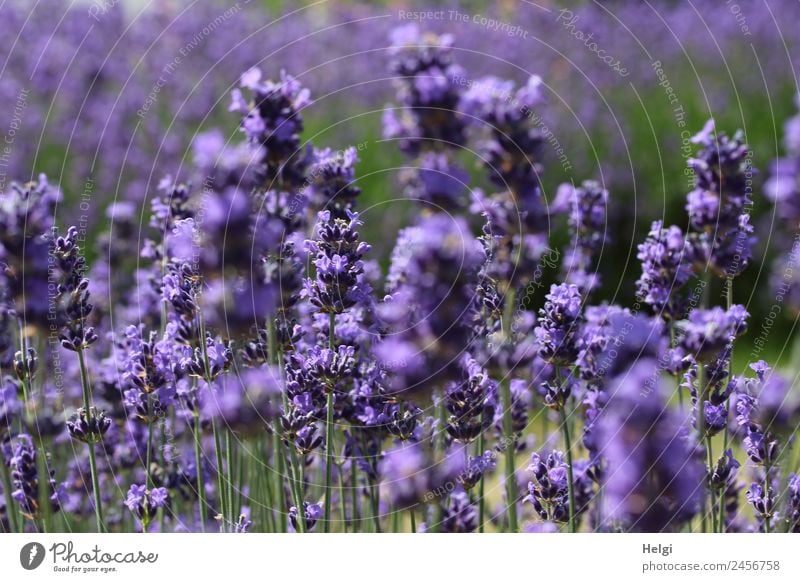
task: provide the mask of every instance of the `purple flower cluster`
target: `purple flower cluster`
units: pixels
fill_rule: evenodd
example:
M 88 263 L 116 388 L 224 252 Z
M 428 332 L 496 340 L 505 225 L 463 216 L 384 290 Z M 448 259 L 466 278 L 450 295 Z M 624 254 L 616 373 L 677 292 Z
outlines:
M 642 274 L 637 283 L 637 291 L 640 297 L 658 313 L 666 319 L 680 319 L 686 311 L 687 300 L 680 291 L 693 275 L 693 248 L 679 227 L 673 225 L 664 229 L 662 221 L 655 221 L 645 241 L 639 245 L 637 257 L 642 263 Z
M 546 124 L 545 80 L 471 76 L 456 61 L 455 38 L 410 25 L 395 31 L 389 55 L 397 93 L 383 120 L 385 136 L 396 143 L 412 167 L 402 172 L 404 194 L 415 199 L 389 257 L 364 239 L 381 226 L 373 208 L 355 212 L 370 179 L 358 184 L 359 147 L 320 148 L 306 140 L 304 120 L 313 104 L 306 83 L 283 71 L 275 82 L 253 67 L 242 75 L 230 105 L 241 130 L 227 143 L 222 131 L 205 129 L 192 140 L 193 162 L 140 193 L 141 209 L 126 199 L 107 209 L 114 226 L 94 240 L 84 219 L 61 235 L 60 192 L 45 180 L 0 188 L 0 528 L 18 533 L 57 529 L 109 531 L 335 532 L 634 531 L 799 531 L 800 480 L 789 456 L 800 411 L 790 380 L 760 360 L 748 376 L 735 373 L 751 313 L 733 300 L 733 283 L 753 256 L 751 155 L 739 132 L 728 138 L 709 124 L 694 140 L 701 150 L 689 161 L 694 184 L 687 200 L 688 232 L 656 220 L 638 250 L 641 273 L 631 307 L 600 301 L 599 265 L 617 203 L 598 180 L 562 186 L 551 205 L 541 178 L 553 134 Z M 724 308 L 709 288 L 708 270 L 725 277 Z M 478 172 L 467 172 L 457 162 L 468 151 L 479 152 Z M 200 176 L 201 188 L 171 176 Z M 531 460 L 526 472 L 516 466 L 523 451 Z
M 566 251 L 562 265 L 562 275 L 566 283 L 575 285 L 584 293 L 591 292 L 600 286 L 599 274 L 593 270 L 593 261 L 609 240 L 607 229 L 607 208 L 609 193 L 597 181 L 587 181 L 577 188 L 570 185 L 564 185 L 559 189 L 558 198 L 566 199 L 560 202 L 568 207 L 570 228 L 572 239 Z
M 747 267 L 755 240 L 749 214 L 752 205 L 753 181 L 754 171 L 751 166 L 751 153 L 740 132 L 730 138 L 723 133 L 716 133 L 714 121 L 709 120 L 703 130 L 691 140 L 703 147 L 695 157 L 689 160 L 689 165 L 695 176 L 695 188 L 688 194 L 686 208 L 691 225 L 695 232 L 693 242 L 700 260 L 709 263 L 711 268 L 721 276 L 731 278 L 740 274 Z

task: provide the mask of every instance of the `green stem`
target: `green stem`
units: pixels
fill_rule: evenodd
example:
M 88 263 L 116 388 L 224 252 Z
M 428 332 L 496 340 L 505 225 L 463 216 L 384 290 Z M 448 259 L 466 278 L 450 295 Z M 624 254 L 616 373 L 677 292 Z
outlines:
M 764 480 L 764 495 L 765 499 L 768 499 L 770 495 L 770 465 L 768 457 L 764 464 L 765 473 Z M 765 525 L 765 533 L 771 533 L 771 515 L 766 515 L 764 519 Z
M 38 440 L 37 463 L 37 468 L 39 477 L 38 500 L 42 531 L 46 534 L 51 528 L 48 527 L 52 514 L 50 502 L 48 497 L 49 487 L 48 481 L 49 477 L 49 470 L 45 448 L 41 436 Z
M 479 497 L 478 501 L 479 509 L 479 533 L 484 533 L 485 505 L 485 486 L 484 475 L 485 471 L 482 471 L 479 483 Z M 478 444 L 478 450 L 479 462 L 483 464 L 483 457 L 485 445 L 485 438 L 484 431 L 480 432 Z
M 503 378 L 500 384 L 503 410 L 502 424 L 504 441 L 503 445 L 505 457 L 505 475 L 509 531 L 518 532 L 518 526 L 516 502 L 518 496 L 517 491 L 515 457 L 516 449 L 515 445 L 516 439 L 513 431 L 512 406 L 512 400 L 510 388 L 510 382 L 508 378 Z M 515 300 L 515 291 L 512 287 L 506 293 L 501 325 L 504 341 L 511 341 L 511 322 Z
M 287 532 L 287 514 L 288 506 L 286 502 L 285 480 L 286 470 L 286 460 L 283 449 L 283 444 L 278 433 L 278 428 L 274 425 L 272 440 L 273 453 L 276 463 L 276 483 L 278 502 L 278 526 L 281 533 Z M 282 355 L 278 345 L 275 318 L 269 317 L 267 321 L 268 341 L 268 361 L 270 365 L 277 365 L 282 385 L 283 375 Z M 282 386 L 282 400 L 284 411 L 288 412 L 288 399 L 286 391 Z
M 413 507 L 409 510 L 410 516 L 410 521 L 411 533 L 415 533 L 417 532 L 416 521 L 416 512 L 414 507 Z
M 225 532 L 227 528 L 225 520 L 226 516 L 224 515 L 227 511 L 227 492 L 224 481 L 224 470 L 223 451 L 219 433 L 217 429 L 215 420 L 212 418 L 211 422 L 213 435 L 215 443 L 215 448 L 217 471 L 217 482 L 219 501 L 219 513 L 221 517 L 221 530 Z
M 705 370 L 703 364 L 698 364 L 697 371 L 698 380 L 697 395 L 696 421 L 699 443 L 706 439 L 705 430 L 705 406 L 707 391 L 705 376 Z M 704 505 L 701 515 L 701 525 L 703 534 L 708 532 L 707 521 L 707 512 Z M 713 470 L 710 458 L 708 470 Z
M 231 529 L 238 518 L 238 510 L 236 506 L 236 499 L 237 495 L 234 489 L 234 454 L 233 450 L 230 430 L 226 428 L 224 437 L 227 465 L 227 480 L 226 484 L 228 489 L 227 493 L 228 505 L 227 511 L 230 517 Z
M 506 492 L 508 508 L 507 511 L 510 531 L 516 532 L 518 528 L 516 504 L 517 496 L 517 491 L 515 461 L 515 440 L 511 415 L 512 403 L 509 380 L 503 379 L 500 384 L 503 409 L 503 417 L 502 421 L 503 427 L 504 443 Z
M 729 276 L 726 280 L 726 301 L 727 309 L 730 310 L 733 303 L 733 278 Z M 728 423 L 726 422 L 723 431 L 723 455 L 728 448 L 729 440 Z M 733 347 L 732 345 L 730 356 L 728 361 L 727 370 L 729 379 L 733 377 L 732 367 L 733 357 Z M 730 398 L 726 404 L 727 408 L 727 415 L 730 416 Z
M 193 434 L 196 470 L 196 481 L 197 485 L 200 521 L 200 531 L 204 533 L 207 519 L 207 512 L 204 479 L 202 467 L 202 446 L 200 430 L 200 422 L 199 411 L 193 411 Z
M 89 452 L 90 470 L 92 477 L 95 511 L 96 521 L 96 525 L 98 533 L 103 533 L 105 530 L 103 523 L 103 519 L 101 507 L 101 498 L 99 484 L 97 477 L 97 466 L 93 442 L 89 446 Z
M 717 511 L 716 502 L 716 497 L 714 489 L 710 487 L 709 491 L 710 503 L 710 509 L 711 531 L 713 532 L 717 531 L 716 515 Z M 710 470 L 713 471 L 713 458 L 712 441 L 710 436 L 706 437 L 707 462 Z
M 325 482 L 324 529 L 325 534 L 330 532 L 330 528 L 332 500 L 332 467 L 334 456 L 334 426 L 333 422 L 334 402 L 334 386 L 328 386 L 327 395 L 326 434 L 326 461 Z M 329 348 L 334 351 L 335 341 L 335 313 L 329 313 Z
M 104 532 L 104 525 L 98 474 L 94 446 L 94 442 L 87 443 L 89 450 L 90 469 L 94 500 L 96 524 L 96 528 L 98 533 Z M 79 348 L 78 355 L 84 406 L 84 411 L 88 418 L 91 413 L 91 390 L 88 372 L 83 351 Z
M 358 470 L 356 458 L 351 458 L 351 514 L 352 530 L 354 533 L 358 531 L 360 524 L 360 518 L 358 504 Z
M 372 483 L 372 493 L 373 515 L 376 533 L 381 533 L 380 514 L 380 498 L 379 487 L 377 483 Z
M 330 524 L 332 500 L 332 484 L 333 445 L 333 415 L 334 395 L 332 389 L 327 392 L 326 434 L 326 459 L 325 482 L 324 528 L 325 533 L 330 532 Z
M 212 418 L 211 424 L 214 438 L 217 469 L 217 483 L 220 508 L 219 512 L 221 517 L 221 527 L 222 531 L 226 531 L 225 514 L 228 510 L 228 503 L 224 477 L 224 467 L 223 450 L 221 444 L 220 436 L 215 422 Z M 206 340 L 206 329 L 202 312 L 198 310 L 198 319 L 200 331 L 200 346 L 203 359 L 204 375 L 208 390 L 212 390 L 212 380 Z M 226 516 L 230 519 L 233 520 L 233 516 Z
M 151 474 L 152 454 L 152 448 L 153 434 L 152 427 L 153 421 L 151 414 L 152 409 L 150 395 L 147 396 L 148 402 L 148 433 L 146 455 L 146 476 L 145 485 L 148 490 L 152 489 L 152 478 Z
M 343 532 L 347 533 L 347 516 L 345 498 L 344 472 L 342 464 L 337 464 L 338 470 L 338 483 L 340 504 L 340 516 Z
M 573 465 L 571 446 L 571 437 L 565 407 L 563 405 L 560 410 L 561 418 L 561 423 L 565 444 L 567 467 L 568 486 L 569 514 L 569 530 L 572 534 L 576 532 L 575 505 Z
M 291 470 L 292 474 L 291 479 L 292 490 L 295 498 L 295 506 L 297 510 L 297 533 L 305 533 L 305 521 L 302 490 L 303 488 L 302 478 L 303 479 L 296 452 L 292 444 L 289 443 Z
M 276 480 L 278 504 L 278 526 L 281 533 L 287 532 L 287 518 L 286 513 L 288 508 L 286 501 L 285 481 L 284 477 L 286 469 L 285 464 L 285 456 L 283 452 L 282 443 L 278 434 L 277 430 L 273 430 L 273 454 L 276 462 L 277 470 Z
M 2 478 L 3 491 L 4 493 L 8 519 L 11 531 L 17 533 L 21 533 L 17 520 L 17 509 L 16 504 L 11 496 L 12 487 L 9 469 L 5 462 L 0 461 L 0 478 Z

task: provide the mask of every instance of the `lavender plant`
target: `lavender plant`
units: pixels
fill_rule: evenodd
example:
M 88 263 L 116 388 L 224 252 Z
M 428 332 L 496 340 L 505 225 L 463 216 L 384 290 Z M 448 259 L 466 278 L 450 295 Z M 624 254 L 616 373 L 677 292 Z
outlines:
M 306 129 L 322 105 L 311 100 L 312 73 L 294 76 L 283 70 L 274 80 L 246 58 L 229 109 L 240 130 L 231 136 L 207 127 L 179 146 L 166 139 L 168 166 L 156 188 L 144 169 L 124 181 L 136 191 L 104 209 L 111 226 L 100 233 L 84 219 L 62 232 L 64 202 L 74 199 L 41 177 L 25 184 L 0 185 L 0 527 L 6 532 L 65 531 L 380 532 L 731 531 L 798 532 L 800 519 L 800 481 L 795 434 L 800 408 L 790 377 L 761 360 L 739 374 L 751 308 L 734 302 L 733 283 L 757 257 L 753 155 L 741 132 L 725 135 L 710 121 L 689 143 L 685 228 L 656 219 L 635 253 L 641 269 L 630 307 L 604 301 L 600 266 L 619 201 L 604 181 L 588 180 L 562 186 L 551 202 L 543 175 L 552 142 L 547 80 L 534 75 L 511 79 L 473 74 L 453 36 L 408 26 L 395 30 L 387 56 L 396 94 L 383 119 L 384 136 L 408 161 L 399 186 L 416 203 L 389 256 L 370 245 L 376 231 L 392 240 L 360 179 L 358 148 L 329 146 Z M 767 189 L 773 200 L 793 210 L 797 176 L 774 174 Z M 796 119 L 787 126 L 787 160 L 797 158 Z M 160 117 L 148 109 L 142 118 L 146 134 L 159 136 Z M 105 103 L 116 73 L 90 102 Z M 205 93 L 189 106 L 193 115 L 208 106 Z M 718 306 L 710 274 L 724 282 Z M 462 161 L 470 152 L 478 157 L 470 172 Z M 148 157 L 131 143 L 135 164 Z M 194 155 L 180 167 L 180 148 Z

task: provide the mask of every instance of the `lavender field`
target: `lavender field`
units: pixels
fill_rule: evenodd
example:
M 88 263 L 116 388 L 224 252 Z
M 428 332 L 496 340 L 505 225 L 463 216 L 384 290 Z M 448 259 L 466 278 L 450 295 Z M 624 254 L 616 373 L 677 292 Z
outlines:
M 800 85 L 800 5 L 795 1 L 426 2 L 126 1 L 8 0 L 0 4 L 0 440 L 0 532 L 451 533 L 800 532 Z

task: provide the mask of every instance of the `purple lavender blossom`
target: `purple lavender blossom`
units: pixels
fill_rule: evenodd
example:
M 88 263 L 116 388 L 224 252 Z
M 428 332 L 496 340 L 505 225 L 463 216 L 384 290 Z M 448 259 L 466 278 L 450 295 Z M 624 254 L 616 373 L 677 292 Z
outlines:
M 593 267 L 593 262 L 599 251 L 602 252 L 603 246 L 609 243 L 607 228 L 607 208 L 609 193 L 596 181 L 585 181 L 579 188 L 565 183 L 560 187 L 557 196 L 556 205 L 563 204 L 569 209 L 569 223 L 571 238 L 569 245 L 566 250 L 562 268 L 565 283 L 575 284 L 585 295 L 599 287 L 600 283 L 599 275 Z
M 753 508 L 760 519 L 766 521 L 774 517 L 776 509 L 776 501 L 772 487 L 765 488 L 762 484 L 756 483 L 752 483 L 746 492 L 746 498 Z
M 60 272 L 60 279 L 57 284 L 59 314 L 62 327 L 60 335 L 61 345 L 66 349 L 77 352 L 85 349 L 99 339 L 93 327 L 85 325 L 93 306 L 89 301 L 90 295 L 88 290 L 89 282 L 84 276 L 87 270 L 86 261 L 78 246 L 78 231 L 76 227 L 70 227 L 65 237 L 54 237 L 51 244 L 51 251 Z
M 668 407 L 663 398 L 665 389 L 657 375 L 657 360 L 641 359 L 609 384 L 610 399 L 597 420 L 597 441 L 607 464 L 603 479 L 603 519 L 606 524 L 617 523 L 626 530 L 652 532 L 675 530 L 701 510 L 705 492 L 698 485 L 706 474 L 698 449 L 690 442 L 684 419 L 680 413 Z
M 474 359 L 467 358 L 464 364 L 466 377 L 464 381 L 448 385 L 445 394 L 445 407 L 450 415 L 445 428 L 453 439 L 463 443 L 469 443 L 479 436 L 482 431 L 491 426 L 494 417 L 497 400 L 497 385 Z
M 678 344 L 685 355 L 690 355 L 699 362 L 707 362 L 716 357 L 726 348 L 731 341 L 746 331 L 746 325 L 749 314 L 743 305 L 734 305 L 727 311 L 719 307 L 708 309 L 693 309 L 685 321 L 679 322 L 678 326 L 681 333 Z
M 355 165 L 359 161 L 356 148 L 350 147 L 340 151 L 335 152 L 328 148 L 314 151 L 314 161 L 308 172 L 314 207 L 324 211 L 331 212 L 335 219 L 347 220 L 349 212 L 353 212 L 355 208 L 355 202 L 362 190 L 356 185 Z
M 442 533 L 472 533 L 477 529 L 478 523 L 478 517 L 476 509 L 469 499 L 469 495 L 463 491 L 456 491 L 450 495 L 448 502 L 444 508 L 441 527 Z
M 341 313 L 357 304 L 366 301 L 370 291 L 368 284 L 363 280 L 364 266 L 361 258 L 371 249 L 368 244 L 359 240 L 357 228 L 360 224 L 357 214 L 348 212 L 347 220 L 333 218 L 329 210 L 320 212 L 316 229 L 317 239 L 305 242 L 307 251 L 315 256 L 316 279 L 306 279 L 303 297 L 309 298 L 312 304 L 324 313 Z
M 787 488 L 788 490 L 788 507 L 787 518 L 789 521 L 789 531 L 795 533 L 800 532 L 800 475 L 794 473 L 789 475 Z
M 396 109 L 386 109 L 383 115 L 383 134 L 386 139 L 398 139 L 402 150 L 414 157 L 421 151 L 458 146 L 463 141 L 464 123 L 457 111 L 463 86 L 459 82 L 464 76 L 463 70 L 452 62 L 452 49 L 453 37 L 449 35 L 438 36 L 432 33 L 422 33 L 416 24 L 408 24 L 393 31 L 391 36 L 390 69 L 397 77 L 397 96 L 400 106 Z
M 543 133 L 540 127 L 540 117 L 533 110 L 542 104 L 542 79 L 532 75 L 524 86 L 516 89 L 513 82 L 490 77 L 474 81 L 461 100 L 460 108 L 472 122 L 483 125 L 489 129 L 490 136 L 482 145 L 484 162 L 490 173 L 490 180 L 501 188 L 509 190 L 519 206 L 527 212 L 527 217 L 533 228 L 541 227 L 541 221 L 546 215 L 542 208 L 542 196 L 539 185 L 540 163 L 544 141 Z
M 681 295 L 681 289 L 689 280 L 693 273 L 694 252 L 692 246 L 679 228 L 674 225 L 664 229 L 661 221 L 654 221 L 646 241 L 639 245 L 637 258 L 642 262 L 642 274 L 637 283 L 637 294 L 659 314 L 666 319 L 681 319 L 685 313 L 687 300 Z
M 463 220 L 435 213 L 401 232 L 394 250 L 386 285 L 389 295 L 378 307 L 379 315 L 387 327 L 386 337 L 373 348 L 379 362 L 393 373 L 391 391 L 409 394 L 426 389 L 434 378 L 460 379 L 459 359 L 469 343 L 469 322 L 475 294 L 476 277 L 483 260 L 483 253 Z
M 164 487 L 158 487 L 150 489 L 143 485 L 132 484 L 129 489 L 124 504 L 139 520 L 141 520 L 144 526 L 151 521 L 156 514 L 158 509 L 167 507 L 169 503 L 169 492 Z
M 688 162 L 695 175 L 695 189 L 688 194 L 686 207 L 691 224 L 697 235 L 693 242 L 702 260 L 710 262 L 712 267 L 720 276 L 735 277 L 745 269 L 750 259 L 755 239 L 749 221 L 752 187 L 751 151 L 743 141 L 743 134 L 739 132 L 731 138 L 723 133 L 715 133 L 714 120 L 709 120 L 703 130 L 693 138 L 693 142 L 702 145 L 702 150 Z
M 305 530 L 310 531 L 313 529 L 319 519 L 323 518 L 323 510 L 320 504 L 303 501 L 304 517 Z M 297 529 L 298 511 L 296 506 L 292 505 L 289 510 L 289 517 L 292 527 L 296 531 Z
M 557 285 L 553 284 L 546 298 L 546 303 L 540 311 L 539 318 L 534 333 L 539 345 L 539 354 L 546 361 L 560 365 L 571 365 L 575 360 L 580 350 L 580 339 L 579 330 L 581 323 L 583 299 L 577 286 L 564 284 Z
M 239 88 L 234 90 L 229 110 L 242 114 L 241 128 L 252 145 L 263 149 L 264 179 L 269 188 L 302 184 L 306 168 L 311 160 L 310 146 L 304 149 L 299 138 L 303 128 L 302 110 L 311 104 L 310 92 L 293 77 L 282 70 L 279 81 L 262 80 L 262 71 L 257 68 L 252 68 L 241 75 L 240 86 L 250 92 L 252 96 L 248 102 Z
M 75 416 L 71 419 L 67 421 L 67 428 L 70 435 L 73 439 L 90 444 L 101 442 L 108 431 L 112 424 L 111 418 L 106 417 L 105 412 L 101 411 L 97 411 L 94 407 L 90 407 L 88 414 L 83 408 L 79 408 Z
M 410 169 L 404 180 L 405 184 L 404 193 L 408 198 L 424 203 L 423 208 L 432 211 L 454 211 L 464 207 L 468 203 L 469 187 L 469 176 L 467 172 L 448 158 L 447 154 L 435 152 L 428 152 L 423 154 L 417 166 Z
M 46 512 L 54 513 L 60 510 L 65 491 L 64 484 L 58 484 L 54 478 L 55 471 L 49 471 L 48 476 L 40 475 L 37 460 L 38 450 L 34 447 L 32 437 L 26 434 L 18 434 L 10 459 L 8 463 L 11 470 L 12 497 L 19 505 L 23 515 L 32 520 L 40 518 Z M 45 495 L 50 505 L 47 509 L 40 507 L 40 487 L 47 488 Z

